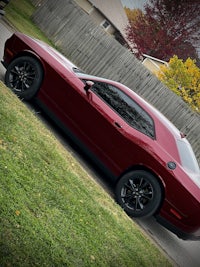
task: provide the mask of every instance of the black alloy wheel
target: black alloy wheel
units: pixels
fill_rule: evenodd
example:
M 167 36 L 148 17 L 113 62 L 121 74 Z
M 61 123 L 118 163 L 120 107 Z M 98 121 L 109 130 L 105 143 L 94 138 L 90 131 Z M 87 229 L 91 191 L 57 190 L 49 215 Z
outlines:
M 141 170 L 133 171 L 128 173 L 121 177 L 116 187 L 116 195 L 117 201 L 127 214 L 133 217 L 148 217 L 156 213 L 160 206 L 162 201 L 162 190 L 160 185 L 157 179 L 153 175 L 148 172 Z
M 39 61 L 35 58 L 28 56 L 23 56 L 13 60 L 9 65 L 6 72 L 5 78 L 5 82 L 8 87 L 17 95 L 21 98 L 25 100 L 29 100 L 33 98 L 36 94 L 40 87 L 43 79 L 43 70 L 41 65 Z

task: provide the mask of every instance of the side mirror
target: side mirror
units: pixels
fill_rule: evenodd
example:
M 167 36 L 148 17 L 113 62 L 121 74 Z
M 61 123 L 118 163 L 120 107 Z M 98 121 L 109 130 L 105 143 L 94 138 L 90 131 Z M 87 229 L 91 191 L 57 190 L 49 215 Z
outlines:
M 95 83 L 91 81 L 86 81 L 86 83 L 84 87 L 85 91 L 88 92 L 89 90 L 89 88 L 90 90 L 93 85 Z

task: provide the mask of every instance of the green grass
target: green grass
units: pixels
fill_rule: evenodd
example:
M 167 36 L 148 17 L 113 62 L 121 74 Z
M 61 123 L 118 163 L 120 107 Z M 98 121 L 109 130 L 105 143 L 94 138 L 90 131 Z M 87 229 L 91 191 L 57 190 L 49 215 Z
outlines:
M 139 228 L 121 209 L 114 201 L 88 174 L 72 156 L 55 138 L 25 105 L 8 89 L 0 81 L 0 119 L 1 123 L 0 132 L 0 175 L 1 179 L 0 186 L 0 266 L 60 266 L 159 266 L 171 266 L 169 262 L 161 252 Z
M 34 11 L 35 11 L 35 7 L 31 4 L 31 1 L 25 0 L 12 0 L 6 7 L 5 9 L 6 13 L 5 17 L 8 22 L 17 30 L 24 33 L 44 41 L 52 45 L 53 45 L 43 33 L 33 22 L 31 19 L 31 17 Z
M 121 209 L 114 201 L 88 174 L 73 157 L 55 138 L 25 105 L 0 82 L 0 198 L 0 266 L 5 267 L 54 266 L 110 266 L 114 267 L 133 266 L 172 266 L 165 256 L 140 229 Z M 34 8 L 29 1 L 21 0 L 13 0 L 6 8 L 6 19 L 18 30 L 46 41 L 46 37 L 42 33 L 32 22 L 31 18 Z

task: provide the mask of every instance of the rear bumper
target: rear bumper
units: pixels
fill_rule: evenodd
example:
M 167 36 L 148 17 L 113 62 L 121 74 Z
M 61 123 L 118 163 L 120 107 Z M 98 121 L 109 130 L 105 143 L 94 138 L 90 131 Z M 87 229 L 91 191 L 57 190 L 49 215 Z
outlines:
M 158 215 L 157 217 L 156 215 L 156 220 L 162 225 L 169 230 L 175 234 L 181 239 L 186 240 L 191 240 L 195 241 L 196 239 L 196 241 L 200 240 L 200 233 L 197 234 L 197 235 L 194 233 L 187 233 L 181 230 L 169 222 L 169 221 Z

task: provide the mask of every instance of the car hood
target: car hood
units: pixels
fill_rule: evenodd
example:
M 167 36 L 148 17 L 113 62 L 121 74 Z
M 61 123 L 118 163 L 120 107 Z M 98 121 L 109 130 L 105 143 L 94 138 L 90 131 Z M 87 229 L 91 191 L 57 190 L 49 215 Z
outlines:
M 17 36 L 29 45 L 34 50 L 42 48 L 43 52 L 44 51 L 58 62 L 69 70 L 70 68 L 71 70 L 71 71 L 75 72 L 79 70 L 80 71 L 77 66 L 63 55 L 58 51 L 49 45 L 42 41 L 33 37 L 31 37 L 27 35 L 25 35 L 19 32 L 16 32 L 15 35 Z

